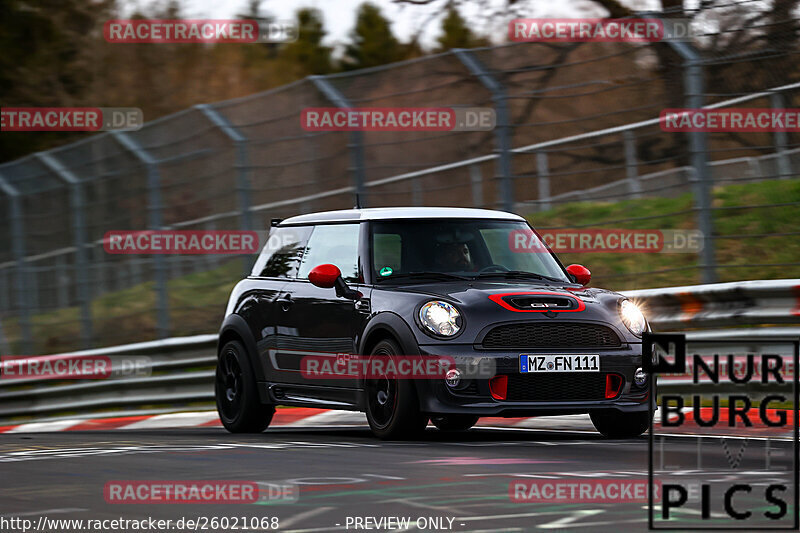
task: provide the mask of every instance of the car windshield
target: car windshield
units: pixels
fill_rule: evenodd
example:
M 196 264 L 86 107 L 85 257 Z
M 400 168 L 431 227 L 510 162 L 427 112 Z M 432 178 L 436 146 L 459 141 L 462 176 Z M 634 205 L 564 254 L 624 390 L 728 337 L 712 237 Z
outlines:
M 450 279 L 505 279 L 541 279 L 562 282 L 570 282 L 561 266 L 532 229 L 525 222 L 519 221 L 433 219 L 421 221 L 398 220 L 373 222 L 371 237 L 372 260 L 375 280 L 382 282 L 397 279 L 429 279 L 439 281 Z

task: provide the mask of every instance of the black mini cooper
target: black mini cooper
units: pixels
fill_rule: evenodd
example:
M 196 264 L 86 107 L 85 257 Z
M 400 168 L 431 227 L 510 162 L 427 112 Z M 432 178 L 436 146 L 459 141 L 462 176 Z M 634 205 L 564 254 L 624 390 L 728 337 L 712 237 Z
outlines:
M 563 266 L 522 216 L 497 211 L 453 208 L 379 208 L 324 212 L 275 221 L 250 276 L 237 284 L 230 297 L 219 337 L 215 392 L 221 422 L 230 432 L 260 432 L 269 426 L 277 405 L 364 411 L 373 433 L 382 438 L 407 438 L 421 432 L 430 420 L 440 430 L 468 430 L 481 416 L 510 417 L 589 413 L 597 430 L 608 437 L 636 437 L 648 429 L 650 383 L 642 368 L 642 334 L 649 326 L 635 303 L 612 291 L 587 287 L 591 273 L 580 265 Z M 440 373 L 406 371 L 439 368 Z M 423 365 L 433 359 L 438 365 Z

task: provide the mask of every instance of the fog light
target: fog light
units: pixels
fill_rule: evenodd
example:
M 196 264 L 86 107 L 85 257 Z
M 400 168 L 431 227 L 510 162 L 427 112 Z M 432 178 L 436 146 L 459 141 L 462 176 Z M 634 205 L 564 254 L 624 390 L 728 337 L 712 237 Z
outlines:
M 621 391 L 624 381 L 622 376 L 618 374 L 607 374 L 606 379 L 605 398 L 608 399 L 615 398 Z
M 456 388 L 460 384 L 461 380 L 461 372 L 456 369 L 448 370 L 445 376 L 445 381 L 448 386 L 452 388 Z
M 637 386 L 641 386 L 645 384 L 647 380 L 647 375 L 643 370 L 642 368 L 638 368 L 635 373 L 634 376 L 634 381 Z
M 508 376 L 506 375 L 499 375 L 490 379 L 489 383 L 490 391 L 492 397 L 497 400 L 506 400 L 507 396 Z

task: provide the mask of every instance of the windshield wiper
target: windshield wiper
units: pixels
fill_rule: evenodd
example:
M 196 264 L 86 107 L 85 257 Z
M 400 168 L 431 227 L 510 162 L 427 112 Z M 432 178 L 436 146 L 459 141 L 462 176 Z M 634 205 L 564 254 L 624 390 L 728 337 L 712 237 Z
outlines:
M 478 274 L 474 279 L 478 279 L 494 277 L 498 277 L 514 279 L 535 279 L 544 280 L 562 283 L 567 281 L 564 280 L 539 274 L 531 272 L 512 270 L 513 271 L 508 271 L 486 272 Z
M 428 271 L 419 271 L 417 272 L 413 272 L 394 274 L 387 277 L 381 277 L 376 280 L 376 282 L 380 282 L 389 280 L 404 279 L 421 279 L 425 278 L 439 280 L 468 280 L 472 278 L 442 272 Z

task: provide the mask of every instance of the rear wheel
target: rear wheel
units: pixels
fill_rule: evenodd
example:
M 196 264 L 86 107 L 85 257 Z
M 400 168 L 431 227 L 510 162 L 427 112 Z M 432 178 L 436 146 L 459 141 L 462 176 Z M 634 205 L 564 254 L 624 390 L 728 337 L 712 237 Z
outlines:
M 633 412 L 627 413 L 616 410 L 604 410 L 600 411 L 594 411 L 589 414 L 595 427 L 600 433 L 609 438 L 633 438 L 639 436 L 647 431 L 652 415 L 649 411 Z
M 224 345 L 218 360 L 215 379 L 215 395 L 218 412 L 223 425 L 231 433 L 260 433 L 269 426 L 275 411 L 274 406 L 260 404 L 255 377 L 253 373 L 243 345 L 237 341 L 230 341 Z
M 417 394 L 413 383 L 407 379 L 399 379 L 395 376 L 381 375 L 383 376 L 369 376 L 365 381 L 365 399 L 367 420 L 373 433 L 381 439 L 393 440 L 413 438 L 421 434 L 427 424 L 428 418 L 420 412 Z M 401 354 L 401 350 L 395 342 L 390 340 L 382 340 L 374 347 L 370 357 L 393 358 Z M 369 368 L 386 367 L 386 365 L 370 365 Z
M 479 420 L 479 416 L 467 415 L 441 415 L 431 417 L 431 421 L 435 427 L 442 431 L 453 432 L 469 430 Z

